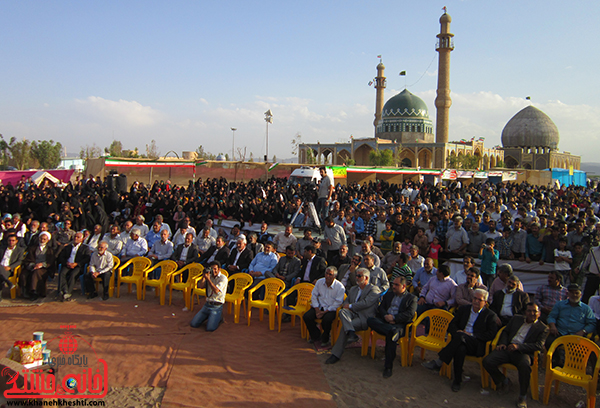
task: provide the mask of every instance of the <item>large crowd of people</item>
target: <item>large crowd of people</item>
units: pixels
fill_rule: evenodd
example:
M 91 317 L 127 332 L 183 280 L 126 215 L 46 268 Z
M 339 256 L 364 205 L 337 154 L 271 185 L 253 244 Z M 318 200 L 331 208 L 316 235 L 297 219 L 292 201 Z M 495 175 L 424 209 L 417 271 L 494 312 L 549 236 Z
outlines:
M 227 284 L 219 270 L 225 269 L 229 275 L 248 272 L 256 286 L 263 278 L 281 278 L 288 289 L 299 283 L 314 283 L 312 307 L 304 316 L 312 343 L 330 344 L 332 321 L 338 317 L 341 323 L 340 338 L 326 363 L 335 364 L 341 359 L 345 344 L 358 340 L 357 331 L 372 329 L 386 337 L 384 377 L 391 377 L 398 339 L 406 335 L 405 325 L 430 309 L 452 310 L 455 316 L 450 325 L 452 340 L 427 367 L 435 370 L 454 359 L 453 391 L 459 391 L 462 379 L 462 363 L 466 355 L 483 356 L 486 341 L 493 340 L 500 327 L 505 327 L 497 350 L 485 359 L 485 366 L 500 389 L 507 381 L 496 367 L 509 360 L 519 368 L 519 406 L 525 406 L 532 352 L 567 334 L 587 335 L 600 330 L 600 298 L 597 294 L 600 284 L 600 189 L 596 187 L 536 186 L 525 183 L 451 182 L 444 186 L 408 181 L 394 185 L 383 181 L 335 185 L 323 170 L 320 185 L 289 185 L 284 178 L 271 178 L 265 181 L 230 182 L 222 178 L 191 181 L 185 187 L 157 181 L 150 185 L 134 181 L 128 193 L 115 191 L 106 180 L 89 176 L 60 188 L 46 182 L 39 186 L 24 178 L 16 185 L 0 185 L 0 209 L 2 220 L 0 284 L 12 288 L 10 278 L 20 266 L 20 295 L 33 300 L 47 296 L 47 279 L 58 277 L 57 300 L 72 301 L 77 279 L 83 274 L 87 298 L 98 297 L 93 280 L 101 276 L 106 300 L 115 255 L 122 263 L 142 255 L 156 263 L 170 258 L 181 268 L 197 261 L 211 271 L 198 283 L 207 290 L 207 304 L 191 322 L 195 328 L 208 319 L 208 330 L 217 330 Z M 547 283 L 528 295 L 507 260 L 553 265 Z M 460 257 L 464 267 L 454 274 L 444 261 Z M 218 227 L 219 220 L 236 221 L 230 231 Z M 274 224 L 283 225 L 282 231 L 273 234 L 269 229 Z M 248 231 L 252 225 L 260 225 L 260 231 Z

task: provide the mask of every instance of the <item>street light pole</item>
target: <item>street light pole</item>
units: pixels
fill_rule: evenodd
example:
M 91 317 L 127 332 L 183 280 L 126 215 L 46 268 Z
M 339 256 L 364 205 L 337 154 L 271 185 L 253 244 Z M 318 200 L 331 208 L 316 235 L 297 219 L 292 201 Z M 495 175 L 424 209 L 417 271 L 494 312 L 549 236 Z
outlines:
M 269 144 L 268 139 L 268 127 L 269 123 L 273 124 L 273 115 L 271 110 L 270 109 L 263 114 L 265 114 L 266 128 L 266 147 L 265 162 L 268 162 L 268 148 Z
M 235 132 L 237 129 L 238 128 L 231 127 L 232 133 L 232 156 L 231 160 L 233 161 L 234 160 L 235 152 L 234 142 L 235 140 Z

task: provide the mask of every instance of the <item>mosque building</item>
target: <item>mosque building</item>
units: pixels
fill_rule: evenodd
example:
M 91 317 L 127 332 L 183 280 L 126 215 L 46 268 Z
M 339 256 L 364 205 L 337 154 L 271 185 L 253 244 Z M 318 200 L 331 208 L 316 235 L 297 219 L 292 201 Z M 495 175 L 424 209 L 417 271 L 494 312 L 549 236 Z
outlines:
M 436 50 L 439 54 L 437 94 L 435 101 L 436 111 L 436 132 L 434 136 L 433 126 L 426 103 L 406 89 L 391 98 L 384 104 L 384 90 L 386 86 L 385 67 L 381 61 L 377 66 L 377 75 L 374 79 L 376 94 L 374 129 L 375 137 L 363 138 L 352 138 L 349 143 L 330 143 L 300 144 L 298 151 L 299 163 L 307 163 L 310 148 L 314 157 L 322 157 L 324 162 L 334 165 L 345 165 L 351 160 L 358 166 L 371 166 L 369 155 L 372 151 L 388 149 L 395 153 L 402 167 L 432 169 L 446 168 L 462 155 L 478 157 L 478 169 L 485 170 L 496 167 L 543 169 L 550 167 L 579 169 L 581 157 L 558 151 L 558 130 L 550 118 L 537 108 L 528 106 L 515 115 L 507 124 L 502 133 L 502 147 L 484 148 L 484 138 L 448 142 L 449 110 L 452 104 L 449 85 L 450 67 L 450 53 L 454 48 L 453 35 L 450 31 L 451 17 L 445 12 L 440 19 L 441 30 L 437 37 Z

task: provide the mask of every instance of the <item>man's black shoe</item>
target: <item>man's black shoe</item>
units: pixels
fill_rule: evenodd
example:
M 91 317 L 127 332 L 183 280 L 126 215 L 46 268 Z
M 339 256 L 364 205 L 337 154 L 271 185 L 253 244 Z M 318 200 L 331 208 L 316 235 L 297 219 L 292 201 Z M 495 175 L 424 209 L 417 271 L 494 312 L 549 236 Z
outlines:
M 458 392 L 459 391 L 461 387 L 461 383 L 453 382 L 451 386 L 451 390 L 454 392 Z
M 398 341 L 400 338 L 400 334 L 398 330 L 397 329 L 393 329 L 393 333 L 391 339 L 394 342 L 398 342 Z
M 98 297 L 98 293 L 94 292 L 89 294 L 88 293 L 87 299 L 92 299 Z
M 357 342 L 361 339 L 360 338 L 355 332 L 353 332 L 349 334 L 347 338 L 347 344 L 351 344 L 352 343 Z
M 383 378 L 390 378 L 392 375 L 392 369 L 390 368 L 385 368 L 383 372 Z
M 104 299 L 104 301 L 109 299 L 109 298 L 108 294 L 104 294 L 102 298 L 103 301 Z
M 326 360 L 325 364 L 333 364 L 337 363 L 340 359 L 334 355 L 333 354 Z

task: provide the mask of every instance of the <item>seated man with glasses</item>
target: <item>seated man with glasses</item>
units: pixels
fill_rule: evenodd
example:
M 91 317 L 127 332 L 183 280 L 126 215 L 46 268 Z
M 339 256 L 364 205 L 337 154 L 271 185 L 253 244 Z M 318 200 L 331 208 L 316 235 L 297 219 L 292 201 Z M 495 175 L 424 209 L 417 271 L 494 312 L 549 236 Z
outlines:
M 342 305 L 342 308 L 339 313 L 339 317 L 342 327 L 340 334 L 332 350 L 331 355 L 327 360 L 325 364 L 333 364 L 339 361 L 346 345 L 352 343 L 357 342 L 359 338 L 355 331 L 367 330 L 367 319 L 374 316 L 379 301 L 380 289 L 369 282 L 370 276 L 370 272 L 365 268 L 359 268 L 356 272 L 356 277 L 358 284 L 349 290 L 348 296 Z
M 439 358 L 422 364 L 426 368 L 433 370 L 439 370 L 443 363 L 450 364 L 454 359 L 454 378 L 451 388 L 453 392 L 458 392 L 461 387 L 464 361 L 467 355 L 480 357 L 484 355 L 486 342 L 493 340 L 498 330 L 497 322 L 498 318 L 496 314 L 485 306 L 488 296 L 488 292 L 477 288 L 474 292 L 472 304 L 459 307 L 449 325 L 448 330 L 452 337 L 450 343 L 443 348 L 438 354 Z

